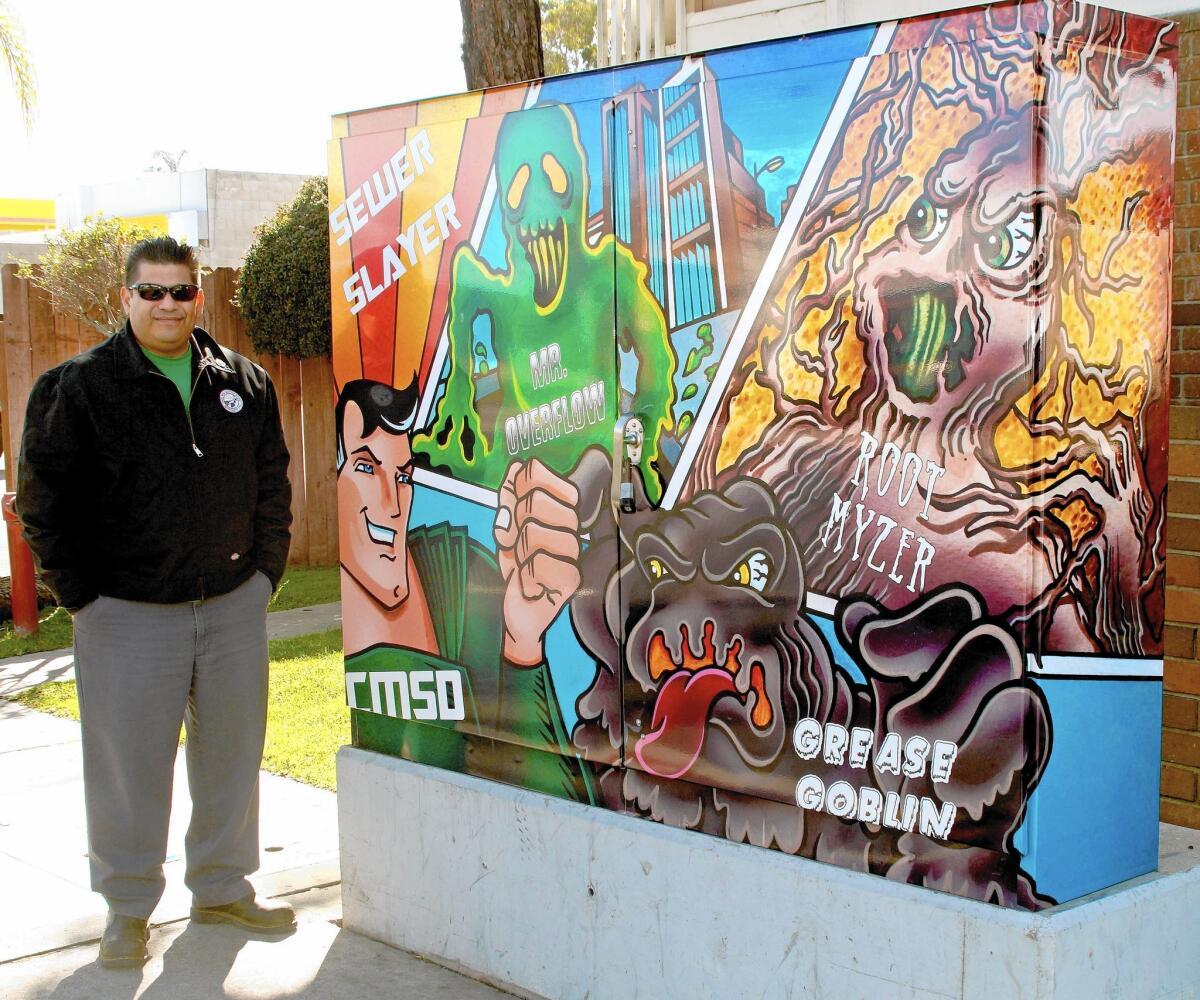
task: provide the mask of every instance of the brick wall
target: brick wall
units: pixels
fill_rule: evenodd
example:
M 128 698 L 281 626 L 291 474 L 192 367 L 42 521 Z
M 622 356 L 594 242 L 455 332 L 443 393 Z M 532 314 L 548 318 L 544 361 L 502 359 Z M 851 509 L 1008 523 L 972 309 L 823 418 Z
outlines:
M 1196 636 L 1200 626 L 1200 12 L 1178 17 L 1181 27 L 1176 151 L 1174 299 L 1171 390 L 1170 481 L 1168 496 L 1166 634 L 1161 816 L 1164 821 L 1200 829 L 1200 639 Z

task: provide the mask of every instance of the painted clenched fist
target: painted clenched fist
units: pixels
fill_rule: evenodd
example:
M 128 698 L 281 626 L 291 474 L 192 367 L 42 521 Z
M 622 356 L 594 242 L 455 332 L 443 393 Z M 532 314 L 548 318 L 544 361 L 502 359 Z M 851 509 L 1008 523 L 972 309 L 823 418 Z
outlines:
M 498 562 L 505 586 L 503 602 L 504 629 L 503 654 L 506 659 L 521 666 L 534 666 L 544 658 L 544 634 L 579 586 L 580 527 L 577 506 L 579 498 L 576 488 L 537 459 L 510 465 L 499 490 L 499 504 L 494 527 Z

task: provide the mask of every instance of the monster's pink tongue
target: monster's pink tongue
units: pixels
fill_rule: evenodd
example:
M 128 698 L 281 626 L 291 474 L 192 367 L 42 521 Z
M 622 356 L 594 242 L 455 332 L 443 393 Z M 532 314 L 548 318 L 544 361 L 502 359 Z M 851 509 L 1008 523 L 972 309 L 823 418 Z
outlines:
M 671 674 L 661 689 L 655 703 L 651 730 L 640 738 L 635 745 L 635 754 L 644 769 L 656 775 L 672 779 L 678 778 L 690 770 L 701 752 L 710 708 L 717 697 L 736 690 L 732 675 L 723 668 L 709 667 L 694 673 L 682 671 Z

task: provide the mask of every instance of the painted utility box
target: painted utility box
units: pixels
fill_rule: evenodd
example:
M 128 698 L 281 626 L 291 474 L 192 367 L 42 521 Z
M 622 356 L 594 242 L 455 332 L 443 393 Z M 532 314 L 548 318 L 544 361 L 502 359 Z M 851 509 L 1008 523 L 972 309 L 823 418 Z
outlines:
M 346 687 L 355 745 L 750 844 L 1012 907 L 1040 909 L 1154 869 L 1157 853 L 1176 32 L 1171 24 L 1084 5 L 1025 2 L 855 28 L 336 116 L 330 151 L 330 226 Z

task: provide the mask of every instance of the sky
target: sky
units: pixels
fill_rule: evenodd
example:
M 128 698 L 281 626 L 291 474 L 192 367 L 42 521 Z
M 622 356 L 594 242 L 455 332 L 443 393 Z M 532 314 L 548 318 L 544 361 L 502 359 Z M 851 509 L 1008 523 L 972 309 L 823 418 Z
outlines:
M 137 176 L 154 162 L 154 150 L 188 151 L 182 166 L 308 174 L 327 173 L 326 147 L 332 114 L 465 90 L 461 53 L 461 18 L 458 0 L 345 0 L 313 6 L 264 0 L 207 0 L 202 4 L 181 4 L 159 0 L 5 0 L 22 24 L 38 80 L 38 113 L 32 137 L 25 134 L 7 74 L 0 61 L 0 197 L 52 198 L 79 185 Z

